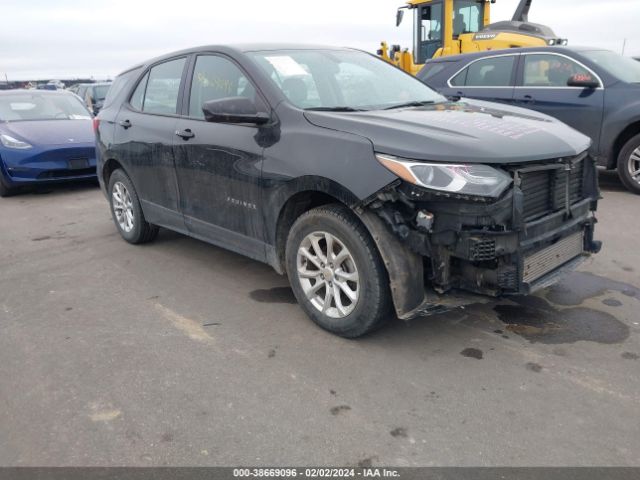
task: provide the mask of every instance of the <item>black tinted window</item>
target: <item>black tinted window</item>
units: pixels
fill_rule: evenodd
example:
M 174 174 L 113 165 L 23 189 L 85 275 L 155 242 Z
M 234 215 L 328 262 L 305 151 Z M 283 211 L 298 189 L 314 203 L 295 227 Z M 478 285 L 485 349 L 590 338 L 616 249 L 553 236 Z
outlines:
M 211 55 L 197 57 L 191 88 L 189 108 L 189 116 L 197 118 L 204 118 L 202 107 L 205 102 L 224 98 L 241 96 L 256 101 L 256 90 L 239 68 L 231 61 L 223 57 Z
M 142 110 L 149 113 L 168 114 L 176 114 L 180 84 L 186 58 L 182 58 L 175 60 L 163 63 L 154 67 L 150 70 Z
M 451 82 L 452 86 L 491 87 L 510 86 L 511 82 L 514 63 L 517 57 L 512 55 L 510 56 L 493 57 L 474 62 L 453 78 Z
M 130 105 L 134 108 L 138 110 L 142 110 L 144 98 L 145 91 L 149 74 L 147 73 L 138 84 L 130 100 Z

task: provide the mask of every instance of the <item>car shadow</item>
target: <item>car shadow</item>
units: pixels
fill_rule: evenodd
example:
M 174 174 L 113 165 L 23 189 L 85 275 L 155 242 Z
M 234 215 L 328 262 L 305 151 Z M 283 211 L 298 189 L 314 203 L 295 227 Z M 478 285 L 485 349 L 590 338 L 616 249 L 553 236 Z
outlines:
M 599 183 L 600 187 L 603 192 L 610 191 L 622 192 L 626 192 L 633 196 L 633 193 L 628 191 L 621 181 L 618 174 L 615 170 L 599 170 Z
M 80 181 L 46 184 L 42 184 L 31 186 L 24 186 L 19 188 L 15 195 L 7 198 L 8 199 L 20 199 L 31 198 L 37 196 L 49 195 L 54 196 L 60 196 L 94 190 L 99 187 L 97 180 L 80 180 Z

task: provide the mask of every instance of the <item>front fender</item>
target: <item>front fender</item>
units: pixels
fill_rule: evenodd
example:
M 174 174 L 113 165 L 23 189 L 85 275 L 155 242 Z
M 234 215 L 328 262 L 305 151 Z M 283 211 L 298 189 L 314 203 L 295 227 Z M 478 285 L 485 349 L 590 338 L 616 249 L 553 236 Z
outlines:
M 640 126 L 640 102 L 636 101 L 628 104 L 616 111 L 605 114 L 601 138 L 600 155 L 607 159 L 607 168 L 614 168 L 617 161 L 616 143 L 621 134 L 629 127 L 635 124 Z
M 394 235 L 377 215 L 368 211 L 357 214 L 368 230 L 376 244 L 385 265 L 389 278 L 391 292 L 395 310 L 398 317 L 402 319 L 410 317 L 412 312 L 423 304 L 425 297 L 423 264 L 421 256 L 413 252 Z

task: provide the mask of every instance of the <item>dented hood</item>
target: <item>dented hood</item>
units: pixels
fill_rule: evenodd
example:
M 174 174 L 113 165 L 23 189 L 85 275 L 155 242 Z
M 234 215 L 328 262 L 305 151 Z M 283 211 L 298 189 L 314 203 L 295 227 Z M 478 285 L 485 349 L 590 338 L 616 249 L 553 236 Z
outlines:
M 533 111 L 487 102 L 466 100 L 458 102 L 450 102 L 419 107 L 361 112 L 333 112 L 305 111 L 305 117 L 314 125 L 367 137 L 373 144 L 375 151 L 411 159 L 454 162 L 501 164 L 532 161 L 577 155 L 587 149 L 591 143 L 589 138 L 553 118 Z

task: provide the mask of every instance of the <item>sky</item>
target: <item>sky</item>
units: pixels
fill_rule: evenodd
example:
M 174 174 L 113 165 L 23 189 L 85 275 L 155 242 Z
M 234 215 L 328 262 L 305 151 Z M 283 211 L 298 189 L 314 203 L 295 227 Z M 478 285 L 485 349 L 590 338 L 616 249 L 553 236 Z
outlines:
M 395 28 L 395 13 L 402 0 L 325 0 L 310 2 L 299 0 L 249 0 L 225 2 L 214 0 L 0 0 L 0 80 L 6 75 L 10 80 L 87 77 L 102 79 L 114 76 L 128 67 L 158 55 L 188 47 L 210 44 L 272 42 L 312 43 L 355 47 L 373 52 L 382 40 L 411 47 L 411 22 L 408 15 L 400 28 Z M 550 25 L 559 37 L 568 38 L 571 45 L 585 45 L 603 47 L 620 52 L 626 37 L 626 54 L 640 56 L 640 0 L 534 0 L 530 13 L 530 21 Z M 509 20 L 519 0 L 499 0 L 492 7 L 492 21 Z

